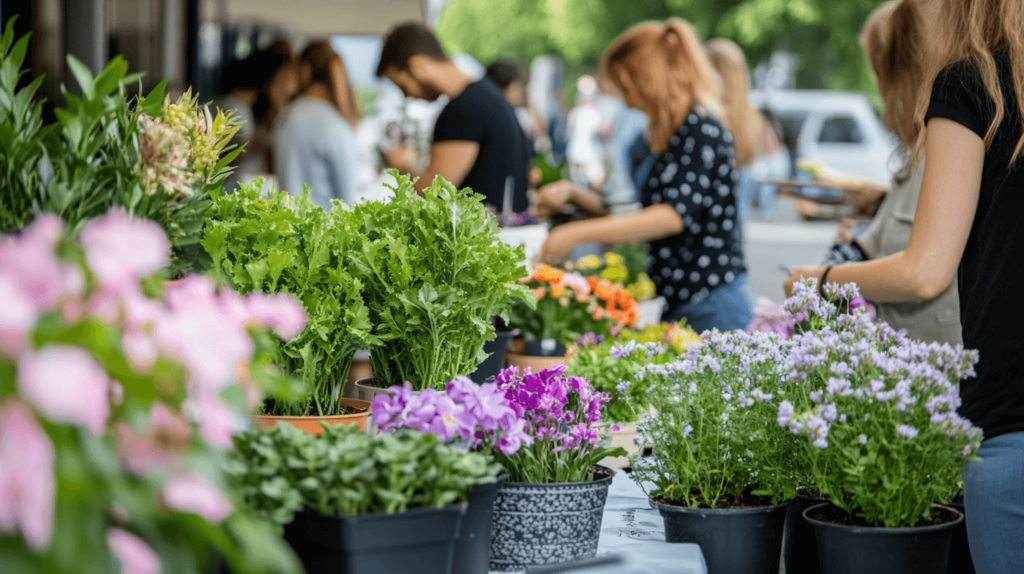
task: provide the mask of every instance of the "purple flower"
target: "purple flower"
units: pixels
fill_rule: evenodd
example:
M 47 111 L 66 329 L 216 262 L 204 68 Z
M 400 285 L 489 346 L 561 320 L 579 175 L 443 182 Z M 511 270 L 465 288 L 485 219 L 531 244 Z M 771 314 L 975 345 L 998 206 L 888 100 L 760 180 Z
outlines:
M 862 445 L 866 445 L 868 441 L 868 437 L 864 434 L 860 434 L 857 439 L 858 442 Z
M 621 394 L 626 394 L 631 384 L 629 381 L 621 381 L 616 387 L 617 392 Z
M 779 404 L 778 411 L 777 421 L 780 427 L 784 427 L 788 425 L 792 419 L 794 412 L 794 407 L 788 400 L 784 400 Z
M 917 438 L 918 434 L 918 430 L 911 426 L 901 424 L 897 426 L 897 433 L 909 439 Z

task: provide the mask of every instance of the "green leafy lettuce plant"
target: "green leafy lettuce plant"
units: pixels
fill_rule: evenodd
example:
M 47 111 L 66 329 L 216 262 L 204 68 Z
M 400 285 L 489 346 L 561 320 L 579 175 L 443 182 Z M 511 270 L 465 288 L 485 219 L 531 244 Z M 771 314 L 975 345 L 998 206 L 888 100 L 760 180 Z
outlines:
M 18 232 L 43 212 L 56 213 L 75 231 L 84 221 L 103 214 L 118 205 L 130 214 L 159 222 L 174 247 L 171 269 L 185 271 L 193 268 L 211 189 L 219 189 L 230 172 L 229 163 L 241 150 L 227 145 L 241 124 L 229 113 L 208 111 L 189 92 L 173 103 L 165 95 L 166 80 L 138 100 L 129 98 L 125 87 L 139 80 L 141 74 L 127 75 L 128 63 L 118 55 L 95 78 L 84 64 L 69 55 L 66 62 L 80 89 L 80 97 L 61 86 L 65 106 L 54 109 L 57 122 L 47 125 L 43 123 L 42 100 L 35 97 L 46 76 L 41 75 L 20 90 L 17 84 L 29 70 L 23 67 L 29 36 L 14 40 L 13 17 L 0 38 L 0 233 Z
M 235 448 L 225 466 L 225 471 L 246 505 L 258 515 L 278 525 L 290 524 L 296 511 L 308 509 L 330 516 L 349 516 L 373 513 L 393 514 L 416 508 L 440 508 L 466 500 L 466 492 L 475 486 L 495 481 L 501 468 L 479 453 L 464 453 L 439 441 L 435 435 L 406 429 L 374 436 L 357 430 L 357 426 L 324 425 L 325 431 L 315 438 L 284 423 L 267 430 L 250 430 L 234 436 Z
M 301 335 L 280 347 L 277 362 L 284 371 L 301 379 L 306 390 L 305 400 L 291 403 L 270 400 L 264 407 L 266 414 L 298 416 L 326 416 L 343 414 L 338 381 L 346 382 L 355 351 L 374 342 L 369 311 L 362 298 L 364 281 L 350 273 L 347 255 L 356 249 L 358 235 L 350 211 L 338 203 L 328 212 L 311 201 L 308 188 L 300 195 L 291 195 L 286 192 L 270 192 L 264 200 L 262 179 L 255 179 L 231 195 L 216 189 L 211 194 L 212 206 L 202 245 L 212 261 L 209 273 L 244 294 L 256 291 L 291 294 L 301 301 L 307 316 L 307 326 Z
M 659 414 L 643 416 L 638 427 L 645 441 L 654 445 L 653 461 L 641 463 L 638 453 L 631 456 L 635 480 L 652 482 L 657 488 L 650 496 L 664 503 L 697 508 L 715 508 L 744 496 L 762 497 L 774 505 L 796 496 L 797 479 L 793 454 L 799 446 L 797 437 L 776 423 L 783 370 L 782 340 L 776 334 L 714 331 L 707 335 L 703 344 L 692 346 L 681 360 L 665 365 L 647 365 L 637 375 L 637 383 L 648 385 L 647 398 Z
M 501 314 L 507 321 L 510 303 L 518 300 L 531 307 L 536 303 L 532 293 L 517 280 L 527 275 L 521 246 L 514 248 L 498 240 L 497 218 L 491 217 L 478 195 L 467 189 L 459 190 L 439 177 L 419 195 L 409 177 L 391 171 L 397 182 L 393 198 L 389 203 L 363 202 L 353 207 L 352 215 L 360 233 L 360 246 L 350 256 L 355 276 L 363 282 L 363 292 L 375 336 L 380 342 L 368 348 L 377 383 L 385 387 L 409 381 L 415 389 L 444 388 L 445 382 L 470 373 L 486 358 L 483 343 L 496 337 L 490 317 Z

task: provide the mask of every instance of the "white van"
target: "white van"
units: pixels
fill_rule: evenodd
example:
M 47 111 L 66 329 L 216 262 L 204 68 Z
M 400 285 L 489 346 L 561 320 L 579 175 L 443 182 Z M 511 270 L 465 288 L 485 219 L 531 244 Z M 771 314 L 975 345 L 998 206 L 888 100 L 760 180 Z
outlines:
M 766 91 L 754 90 L 750 97 L 755 108 L 772 110 L 779 118 L 783 126 L 786 143 L 795 159 L 805 159 L 819 162 L 847 175 L 873 178 L 887 182 L 891 180 L 893 167 L 899 165 L 894 153 L 898 145 L 896 137 L 888 131 L 864 95 L 854 93 L 808 90 L 778 90 Z

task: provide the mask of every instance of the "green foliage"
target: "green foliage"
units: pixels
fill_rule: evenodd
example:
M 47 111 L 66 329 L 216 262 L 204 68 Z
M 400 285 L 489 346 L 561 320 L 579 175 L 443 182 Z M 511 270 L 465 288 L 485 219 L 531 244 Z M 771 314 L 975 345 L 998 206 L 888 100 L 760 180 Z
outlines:
M 568 166 L 567 160 L 563 160 L 559 165 L 552 165 L 543 154 L 537 154 L 531 162 L 531 167 L 538 169 L 541 174 L 541 179 L 537 186 L 539 188 L 558 181 L 569 179 Z
M 609 393 L 610 398 L 602 408 L 602 421 L 613 423 L 624 423 L 637 422 L 643 414 L 648 412 L 650 401 L 647 391 L 649 382 L 635 380 L 635 375 L 647 364 L 666 364 L 678 357 L 671 349 L 657 343 L 629 345 L 628 341 L 636 341 L 637 335 L 634 331 L 624 330 L 628 337 L 608 338 L 596 344 L 574 346 L 570 352 L 571 358 L 567 363 L 567 375 L 586 378 L 597 391 Z M 624 393 L 617 388 L 621 383 L 626 383 Z M 613 356 L 612 349 L 616 349 L 619 357 Z
M 278 525 L 290 523 L 295 512 L 307 508 L 329 516 L 348 516 L 372 513 L 396 513 L 417 508 L 439 508 L 467 500 L 466 492 L 475 486 L 495 481 L 501 468 L 479 453 L 463 453 L 438 441 L 435 435 L 406 429 L 374 436 L 357 430 L 357 424 L 350 427 L 324 425 L 324 432 L 315 437 L 282 423 L 267 431 L 249 430 L 234 437 L 236 447 L 225 464 L 226 472 L 245 502 L 257 515 Z
M 559 53 L 570 66 L 588 65 L 596 62 L 612 40 L 632 25 L 642 21 L 681 17 L 692 23 L 704 39 L 723 37 L 734 40 L 744 49 L 751 67 L 765 61 L 777 48 L 795 53 L 799 63 L 797 86 L 803 88 L 873 90 L 873 79 L 859 45 L 858 34 L 867 16 L 884 0 L 630 0 L 512 0 L 496 3 L 486 0 L 451 0 L 442 13 L 437 26 L 438 37 L 451 52 L 465 52 L 486 63 L 502 58 L 526 60 L 551 52 Z
M 285 192 L 271 192 L 263 199 L 263 179 L 255 179 L 232 194 L 213 189 L 210 216 L 201 244 L 213 262 L 209 273 L 242 294 L 258 291 L 292 294 L 302 302 L 307 316 L 307 327 L 300 336 L 281 346 L 277 361 L 283 370 L 300 378 L 306 390 L 305 400 L 289 403 L 270 400 L 265 407 L 267 414 L 299 416 L 327 416 L 341 413 L 339 380 L 346 381 L 355 351 L 375 343 L 368 309 L 362 300 L 364 281 L 351 275 L 346 256 L 356 249 L 357 232 L 350 211 L 339 203 L 328 212 L 310 200 L 308 187 L 301 195 L 292 196 Z
M 398 183 L 393 189 L 395 196 L 389 203 L 363 202 L 353 207 L 352 217 L 360 235 L 357 249 L 350 254 L 353 275 L 362 281 L 364 297 L 377 343 L 369 348 L 371 360 L 378 383 L 387 386 L 410 381 L 415 389 L 442 388 L 447 381 L 472 372 L 486 357 L 482 344 L 495 338 L 491 317 L 500 314 L 506 317 L 511 303 L 518 300 L 533 306 L 533 294 L 516 280 L 526 275 L 522 247 L 513 248 L 497 239 L 497 220 L 489 214 L 478 196 L 468 189 L 459 190 L 439 177 L 419 196 L 409 178 L 391 170 Z
M 21 230 L 40 213 L 49 211 L 60 215 L 74 232 L 85 220 L 106 213 L 113 205 L 122 207 L 132 214 L 160 222 L 175 249 L 172 269 L 186 271 L 193 266 L 210 190 L 219 188 L 229 173 L 228 164 L 239 151 L 225 146 L 240 124 L 228 114 L 212 115 L 196 106 L 194 98 L 172 104 L 164 97 L 165 81 L 144 97 L 130 102 L 124 87 L 138 81 L 140 75 L 127 75 L 128 64 L 119 56 L 112 59 L 101 73 L 94 78 L 86 66 L 71 56 L 67 58 L 68 67 L 81 89 L 81 98 L 61 87 L 66 106 L 54 110 L 58 122 L 44 126 L 42 116 L 42 101 L 34 96 L 46 77 L 42 75 L 19 91 L 18 82 L 29 70 L 23 67 L 29 36 L 14 41 L 12 18 L 0 40 L 0 232 L 11 233 Z M 156 155 L 143 153 L 149 133 L 149 147 L 160 147 L 185 161 L 192 155 L 196 159 L 183 169 L 149 165 Z M 153 140 L 152 123 L 162 126 L 167 110 L 177 107 L 182 113 L 175 129 L 163 129 L 160 136 L 178 136 L 177 143 Z M 163 185 L 153 177 L 169 174 L 177 180 L 176 185 Z M 196 148 L 208 153 L 195 154 Z

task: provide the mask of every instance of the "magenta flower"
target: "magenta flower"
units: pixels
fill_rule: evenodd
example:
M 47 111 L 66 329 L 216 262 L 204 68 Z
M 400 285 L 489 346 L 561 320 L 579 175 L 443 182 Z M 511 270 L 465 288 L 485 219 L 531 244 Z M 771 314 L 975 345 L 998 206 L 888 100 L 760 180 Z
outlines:
M 39 425 L 28 406 L 20 402 L 13 401 L 0 406 L 0 531 L 10 533 L 19 527 L 28 546 L 35 551 L 42 552 L 49 545 L 52 535 L 55 503 L 54 448 L 49 437 Z
M 45 417 L 55 422 L 82 426 L 97 435 L 103 434 L 110 411 L 109 396 L 109 378 L 106 373 L 96 362 L 90 353 L 78 347 L 51 344 L 34 353 L 30 352 L 22 355 L 18 363 L 18 387 L 23 396 L 30 400 Z
M 159 574 L 162 569 L 157 554 L 143 541 L 134 535 L 120 528 L 109 528 L 106 533 L 107 544 L 111 553 L 121 564 L 120 574 Z
M 181 512 L 190 513 L 198 515 L 211 524 L 218 525 L 234 512 L 234 506 L 222 492 L 197 475 L 185 474 L 172 477 L 163 485 L 162 494 L 164 501 L 170 509 Z
M 89 268 L 100 283 L 120 291 L 135 290 L 139 279 L 152 275 L 167 266 L 169 262 L 170 245 L 166 235 L 158 224 L 147 219 L 130 217 L 122 208 L 114 208 L 102 217 L 90 221 L 82 228 L 80 239 Z

